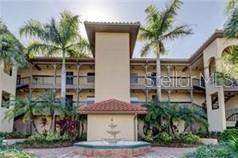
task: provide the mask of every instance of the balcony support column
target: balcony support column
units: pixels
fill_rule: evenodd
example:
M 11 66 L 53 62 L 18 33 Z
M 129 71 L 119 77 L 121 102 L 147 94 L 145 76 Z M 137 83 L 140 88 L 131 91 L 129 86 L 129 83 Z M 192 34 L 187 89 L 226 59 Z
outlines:
M 144 67 L 145 69 L 145 100 L 147 104 L 148 100 L 148 93 L 149 93 L 147 85 L 147 81 L 148 73 L 147 75 L 148 71 L 148 62 L 146 59 L 146 63 Z
M 192 88 L 193 87 L 192 78 L 192 68 L 190 64 L 189 69 L 189 77 L 190 87 Z
M 30 68 L 30 73 L 29 86 L 29 95 L 31 99 L 32 97 L 32 85 L 33 75 L 32 77 L 33 70 L 33 66 L 31 63 Z
M 56 81 L 57 73 L 57 65 L 55 64 L 53 65 L 54 69 L 54 82 L 53 89 L 55 93 L 56 91 L 56 85 L 57 79 Z
M 170 65 L 167 65 L 167 75 L 169 83 L 168 92 L 168 100 L 170 103 L 171 99 L 171 95 L 170 97 L 171 91 L 170 89 L 172 84 L 171 85 L 170 71 Z
M 76 104 L 78 108 L 79 106 L 79 94 L 80 90 L 79 85 L 79 80 L 80 72 L 79 74 L 80 64 L 78 64 L 77 67 L 77 87 L 76 91 L 77 95 L 76 93 L 77 99 L 77 103 Z
M 193 88 L 191 88 L 190 93 L 190 100 L 192 104 L 194 100 L 193 92 Z
M 190 98 L 192 104 L 194 100 L 193 92 L 193 88 L 192 77 L 192 69 L 191 65 L 187 68 L 189 68 L 189 81 L 190 85 L 189 83 L 191 89 L 190 90 Z
M 171 90 L 169 88 L 168 93 L 168 100 L 170 103 L 171 99 Z

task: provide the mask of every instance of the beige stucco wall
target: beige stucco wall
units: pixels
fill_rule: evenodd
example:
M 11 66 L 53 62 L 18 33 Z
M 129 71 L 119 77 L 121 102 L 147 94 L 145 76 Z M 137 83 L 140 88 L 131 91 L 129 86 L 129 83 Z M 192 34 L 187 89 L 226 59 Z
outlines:
M 130 79 L 129 56 L 129 33 L 105 33 L 95 32 L 95 44 L 96 42 L 95 51 L 95 77 L 96 75 L 95 82 L 95 102 L 100 101 L 108 99 L 113 98 L 121 100 L 128 102 L 130 101 Z
M 87 119 L 87 139 L 88 141 L 97 140 L 103 140 L 106 138 L 110 138 L 110 136 L 106 131 L 110 130 L 110 128 L 108 126 L 111 122 L 112 117 L 114 121 L 113 121 L 117 126 L 117 128 L 116 129 L 120 131 L 120 132 L 117 137 L 123 140 L 136 140 L 135 131 L 135 116 L 133 115 L 113 114 L 88 114 Z
M 225 108 L 238 108 L 238 94 L 236 94 L 236 95 L 228 100 L 225 104 Z
M 222 87 L 213 87 L 215 86 L 207 82 L 206 87 L 206 94 L 207 110 L 208 116 L 209 130 L 212 131 L 222 131 L 227 128 L 226 127 L 225 108 L 226 104 L 224 98 L 224 88 Z M 204 72 L 206 80 L 208 81 L 209 77 L 209 66 L 210 60 L 211 58 L 215 58 L 217 71 L 219 71 L 221 67 L 220 68 L 219 60 L 222 55 L 223 50 L 227 47 L 230 46 L 234 45 L 238 45 L 238 40 L 236 39 L 232 40 L 228 40 L 224 38 L 219 38 L 215 40 L 203 51 L 203 52 Z M 213 110 L 212 111 L 211 99 L 211 95 L 215 93 L 218 93 L 218 99 L 219 109 Z
M 5 112 L 9 110 L 9 109 L 1 106 L 2 104 L 2 92 L 4 91 L 8 93 L 10 93 L 11 96 L 10 96 L 12 100 L 15 96 L 16 86 L 16 79 L 17 69 L 14 65 L 12 68 L 12 74 L 11 76 L 5 73 L 4 70 L 4 65 L 3 61 L 0 61 L 0 131 L 7 132 L 11 132 L 13 129 L 13 119 L 4 119 L 5 115 Z M 8 108 L 15 108 L 12 106 Z

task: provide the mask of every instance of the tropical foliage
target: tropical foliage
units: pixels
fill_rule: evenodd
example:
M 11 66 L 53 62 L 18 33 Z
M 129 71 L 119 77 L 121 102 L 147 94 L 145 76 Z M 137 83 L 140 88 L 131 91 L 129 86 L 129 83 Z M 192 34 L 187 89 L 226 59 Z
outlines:
M 156 135 L 157 133 L 165 131 L 171 134 L 176 134 L 177 132 L 176 122 L 183 121 L 185 122 L 185 128 L 184 132 L 186 131 L 188 127 L 195 123 L 199 123 L 205 126 L 207 125 L 206 114 L 203 109 L 194 105 L 195 106 L 182 106 L 175 103 L 167 102 L 152 102 L 145 105 L 147 107 L 148 111 L 146 115 L 144 120 L 145 124 L 145 133 L 151 130 L 153 133 L 153 135 Z
M 31 132 L 36 131 L 37 133 L 37 130 L 36 125 L 34 121 L 35 117 L 35 114 L 40 112 L 42 109 L 39 108 L 39 106 L 37 106 L 37 102 L 34 100 L 33 100 L 31 96 L 27 96 L 26 98 L 22 99 L 23 98 L 18 98 L 14 101 L 10 101 L 9 104 L 13 104 L 13 106 L 11 107 L 16 106 L 13 108 L 10 108 L 5 114 L 5 119 L 12 119 L 17 117 L 21 117 L 23 118 L 23 122 L 25 122 L 29 121 L 33 129 L 31 129 Z
M 160 84 L 159 78 L 160 78 L 161 71 L 160 64 L 160 55 L 164 55 L 166 53 L 165 42 L 169 40 L 174 40 L 180 37 L 187 36 L 185 35 L 189 35 L 193 32 L 192 31 L 188 25 L 175 25 L 175 18 L 177 14 L 177 10 L 181 8 L 182 2 L 181 0 L 170 0 L 169 4 L 167 5 L 165 9 L 161 11 L 158 9 L 153 5 L 148 6 L 145 11 L 146 15 L 146 25 L 141 27 L 139 35 L 139 40 L 143 41 L 144 45 L 141 51 L 141 56 L 145 56 L 147 55 L 152 51 L 156 54 L 157 58 L 157 66 L 156 70 L 157 74 L 156 79 L 157 77 L 157 85 Z M 157 98 L 159 102 L 161 95 L 161 91 L 160 86 L 157 86 Z
M 31 132 L 38 132 L 35 122 L 36 116 L 50 116 L 51 120 L 50 131 L 55 131 L 55 127 L 56 123 L 55 122 L 55 118 L 56 112 L 60 113 L 62 115 L 68 115 L 69 111 L 67 110 L 65 105 L 61 103 L 60 99 L 56 97 L 56 93 L 51 90 L 49 90 L 34 99 L 30 95 L 25 98 L 18 98 L 17 97 L 15 101 L 11 101 L 7 104 L 12 104 L 16 107 L 14 108 L 10 108 L 5 114 L 5 119 L 10 119 L 18 117 L 22 117 L 23 118 L 23 122 L 25 122 L 29 121 L 31 124 L 33 128 Z
M 20 35 L 30 36 L 35 38 L 35 41 L 30 44 L 27 49 L 29 56 L 39 55 L 56 56 L 61 56 L 62 58 L 61 86 L 61 96 L 65 104 L 65 94 L 66 88 L 65 90 L 66 78 L 66 69 L 65 67 L 66 57 L 77 57 L 75 58 L 84 57 L 88 56 L 87 52 L 88 52 L 90 48 L 88 43 L 81 35 L 79 31 L 79 24 L 80 22 L 78 17 L 69 12 L 65 11 L 60 14 L 60 19 L 58 22 L 53 17 L 49 23 L 42 23 L 38 21 L 34 20 L 29 20 L 20 30 Z
M 162 142 L 166 143 L 174 141 L 184 143 L 182 142 L 187 143 L 186 139 L 190 136 L 194 138 L 196 140 L 193 136 L 186 134 L 182 134 L 184 133 L 193 132 L 191 128 L 188 130 L 193 124 L 198 124 L 202 128 L 207 129 L 207 122 L 206 115 L 205 111 L 201 108 L 194 105 L 195 106 L 187 106 L 179 105 L 175 103 L 167 102 L 152 102 L 145 105 L 147 107 L 148 111 L 144 119 L 144 130 L 145 138 L 147 141 L 160 143 Z M 183 131 L 178 131 L 178 127 L 181 122 L 184 122 L 184 126 L 185 126 Z
M 50 90 L 48 91 L 40 96 L 39 95 L 38 102 L 37 108 L 42 109 L 39 113 L 40 115 L 44 115 L 49 114 L 50 118 L 51 118 L 50 125 L 50 130 L 53 132 L 55 132 L 56 128 L 56 113 L 66 114 L 68 112 L 65 105 L 63 104 L 62 103 L 60 99 L 56 97 L 56 93 L 52 90 Z
M 3 158 L 36 158 L 36 156 L 34 156 L 34 155 L 21 150 L 15 149 L 10 149 L 6 150 L 0 150 L 0 157 Z
M 183 158 L 233 158 L 237 157 L 237 154 L 225 143 L 221 144 L 215 145 L 208 145 L 200 147 L 194 152 L 188 154 Z
M 6 25 L 0 20 L 0 56 L 0 60 L 3 60 L 4 62 L 12 65 L 13 64 L 17 65 L 18 67 L 22 67 L 26 65 L 27 63 L 27 62 L 24 55 L 24 48 L 22 44 L 19 41 L 8 29 Z

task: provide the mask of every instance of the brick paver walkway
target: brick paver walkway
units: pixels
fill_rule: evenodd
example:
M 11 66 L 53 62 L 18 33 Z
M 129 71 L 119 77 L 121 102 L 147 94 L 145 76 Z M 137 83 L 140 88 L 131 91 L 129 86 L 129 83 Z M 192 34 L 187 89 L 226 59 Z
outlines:
M 27 149 L 26 151 L 33 153 L 39 158 L 85 158 L 87 157 L 75 154 L 77 150 L 77 147 L 65 147 L 67 148 L 63 148 L 45 149 Z M 182 156 L 186 153 L 191 152 L 195 150 L 195 148 L 176 148 L 158 147 L 153 147 L 151 152 L 145 155 L 138 156 L 137 158 L 178 158 Z M 113 158 L 115 158 L 114 156 Z

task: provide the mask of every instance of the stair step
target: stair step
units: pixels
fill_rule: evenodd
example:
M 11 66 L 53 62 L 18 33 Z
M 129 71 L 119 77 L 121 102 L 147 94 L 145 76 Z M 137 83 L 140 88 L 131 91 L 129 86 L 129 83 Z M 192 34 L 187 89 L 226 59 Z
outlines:
M 226 121 L 226 127 L 235 127 L 236 123 L 236 121 Z

